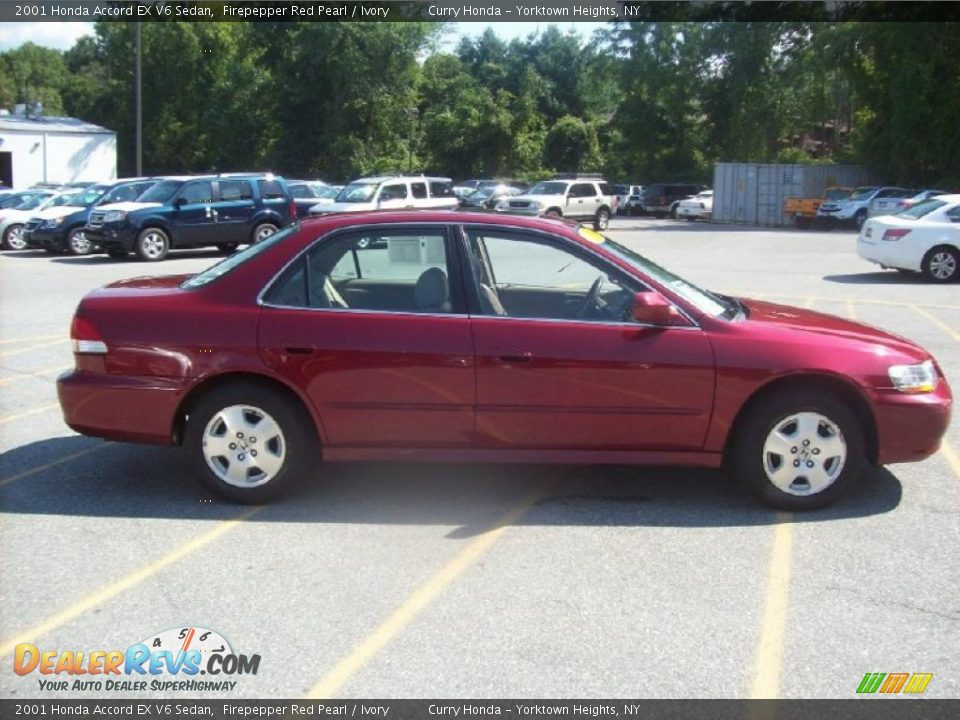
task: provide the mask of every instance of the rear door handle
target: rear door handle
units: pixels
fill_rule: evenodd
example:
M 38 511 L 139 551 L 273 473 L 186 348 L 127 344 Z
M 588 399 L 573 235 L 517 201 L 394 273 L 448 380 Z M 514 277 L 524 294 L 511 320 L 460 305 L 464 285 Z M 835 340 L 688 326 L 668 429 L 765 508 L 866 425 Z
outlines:
M 525 353 L 502 355 L 498 356 L 498 358 L 502 363 L 513 364 L 529 364 L 532 360 L 532 353 L 528 352 L 523 352 Z
M 295 355 L 307 355 L 315 352 L 316 348 L 312 346 L 291 346 L 289 347 L 284 347 L 282 351 L 286 354 Z

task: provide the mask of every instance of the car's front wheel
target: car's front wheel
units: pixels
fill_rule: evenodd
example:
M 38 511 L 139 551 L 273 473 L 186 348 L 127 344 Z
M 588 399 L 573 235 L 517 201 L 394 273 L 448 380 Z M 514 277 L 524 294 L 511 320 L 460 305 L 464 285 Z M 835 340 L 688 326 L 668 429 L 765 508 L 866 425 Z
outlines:
M 836 501 L 856 482 L 865 460 L 865 442 L 861 425 L 848 405 L 826 391 L 797 389 L 781 392 L 761 400 L 751 409 L 738 430 L 732 450 L 733 469 L 736 475 L 757 498 L 769 506 L 786 511 L 801 511 L 822 508 Z
M 941 246 L 931 249 L 925 256 L 922 263 L 922 271 L 926 278 L 936 283 L 946 283 L 957 279 L 960 268 L 960 256 L 955 248 L 947 246 Z
M 219 251 L 225 255 L 229 255 L 236 251 L 239 246 L 239 243 L 221 243 L 216 246 Z
M 3 241 L 4 248 L 10 250 L 24 250 L 27 246 L 26 241 L 23 236 L 23 224 L 14 224 L 9 226 L 4 232 Z
M 83 228 L 75 228 L 68 233 L 67 242 L 67 246 L 69 251 L 72 255 L 79 256 L 89 255 L 93 249 L 93 243 L 87 237 Z
M 600 208 L 597 212 L 594 219 L 594 230 L 601 231 L 608 229 L 610 218 L 610 211 L 604 208 Z
M 857 230 L 860 230 L 867 219 L 868 215 L 866 210 L 861 209 L 855 214 L 854 218 L 854 222 Z
M 164 259 L 168 254 L 170 245 L 169 238 L 165 232 L 158 228 L 147 228 L 140 233 L 136 242 L 135 251 L 138 258 L 145 261 L 158 261 Z
M 269 501 L 288 489 L 308 473 L 314 465 L 317 443 L 311 420 L 303 409 L 281 392 L 252 383 L 235 383 L 216 388 L 205 394 L 189 412 L 185 446 L 203 482 L 208 488 L 231 501 L 243 503 L 259 503 Z

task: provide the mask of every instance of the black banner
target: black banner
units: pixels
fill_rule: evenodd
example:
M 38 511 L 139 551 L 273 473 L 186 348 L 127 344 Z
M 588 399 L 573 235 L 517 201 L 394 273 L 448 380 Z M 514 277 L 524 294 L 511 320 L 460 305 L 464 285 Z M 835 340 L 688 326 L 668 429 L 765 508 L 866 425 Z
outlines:
M 960 717 L 960 700 L 907 699 L 871 697 L 851 700 L 787 700 L 783 701 L 711 700 L 475 700 L 231 700 L 0 700 L 0 717 L 7 719 L 83 717 L 160 719 L 165 718 L 202 717 L 228 720 L 256 718 L 385 718 L 389 720 L 427 720 L 431 718 L 461 720 L 488 720 L 495 717 L 524 719 L 551 717 L 580 718 L 642 718 L 646 720 L 928 720 L 945 720 Z

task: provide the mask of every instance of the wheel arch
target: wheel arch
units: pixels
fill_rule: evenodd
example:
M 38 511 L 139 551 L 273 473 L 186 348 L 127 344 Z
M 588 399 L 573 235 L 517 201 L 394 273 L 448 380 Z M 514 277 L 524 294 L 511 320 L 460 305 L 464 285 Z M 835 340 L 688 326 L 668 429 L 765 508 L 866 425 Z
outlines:
M 187 418 L 198 400 L 205 394 L 217 388 L 236 383 L 249 383 L 280 392 L 296 403 L 312 422 L 316 437 L 321 448 L 325 442 L 326 437 L 320 419 L 314 411 L 310 403 L 290 384 L 273 376 L 245 370 L 222 373 L 206 377 L 191 388 L 181 401 L 174 416 L 171 432 L 172 445 L 182 445 L 186 428 Z
M 879 455 L 877 422 L 871 405 L 861 390 L 849 380 L 840 376 L 825 373 L 805 372 L 773 378 L 752 393 L 737 411 L 728 433 L 724 447 L 724 458 L 726 463 L 729 459 L 745 420 L 753 409 L 767 398 L 786 390 L 807 389 L 823 390 L 834 393 L 848 405 L 859 420 L 863 431 L 867 458 L 870 463 L 877 464 Z

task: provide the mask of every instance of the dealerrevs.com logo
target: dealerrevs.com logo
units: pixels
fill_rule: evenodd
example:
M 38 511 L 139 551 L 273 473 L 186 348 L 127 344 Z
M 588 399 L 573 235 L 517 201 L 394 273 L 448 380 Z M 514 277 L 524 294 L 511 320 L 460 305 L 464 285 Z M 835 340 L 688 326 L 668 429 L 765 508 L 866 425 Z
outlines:
M 42 649 L 31 643 L 17 644 L 14 656 L 14 672 L 19 676 L 40 675 L 38 686 L 41 691 L 201 691 L 234 691 L 238 683 L 233 677 L 258 673 L 261 658 L 259 654 L 248 655 L 235 653 L 228 641 L 215 631 L 200 627 L 189 626 L 167 630 L 154 634 L 142 641 L 121 649 L 68 650 Z

